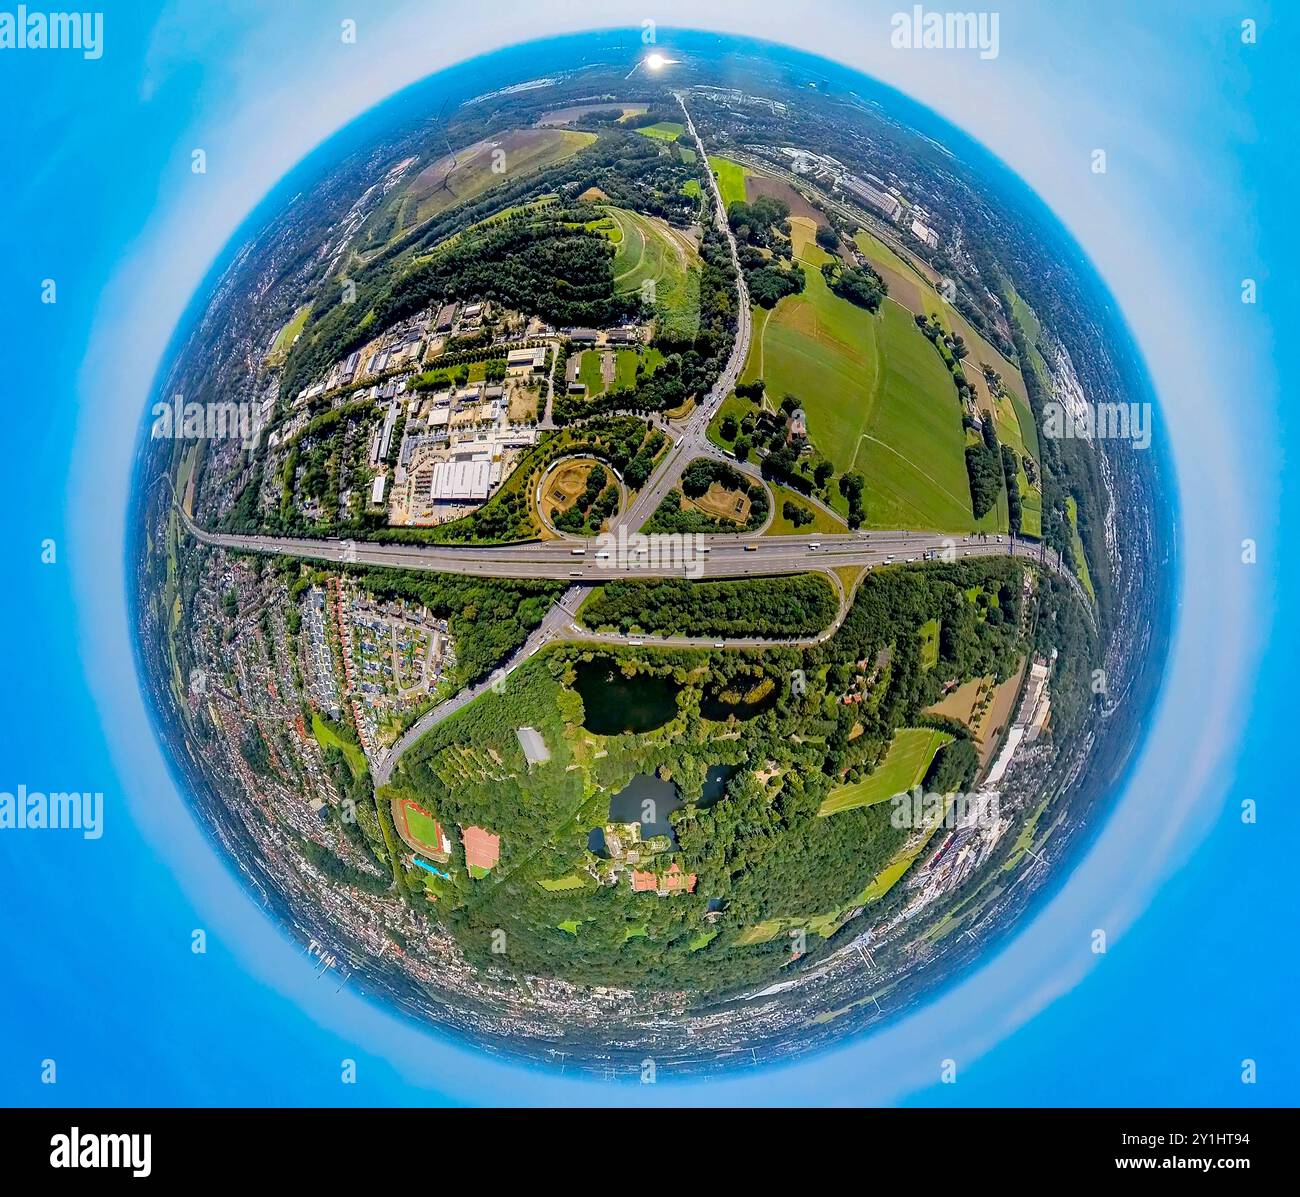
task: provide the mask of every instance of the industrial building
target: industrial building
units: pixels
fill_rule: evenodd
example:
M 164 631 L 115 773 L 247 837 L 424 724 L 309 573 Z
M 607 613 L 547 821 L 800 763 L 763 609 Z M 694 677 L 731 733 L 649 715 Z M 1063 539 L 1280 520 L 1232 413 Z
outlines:
M 429 498 L 433 502 L 483 502 L 489 497 L 491 483 L 491 461 L 476 461 L 437 462 L 433 467 Z

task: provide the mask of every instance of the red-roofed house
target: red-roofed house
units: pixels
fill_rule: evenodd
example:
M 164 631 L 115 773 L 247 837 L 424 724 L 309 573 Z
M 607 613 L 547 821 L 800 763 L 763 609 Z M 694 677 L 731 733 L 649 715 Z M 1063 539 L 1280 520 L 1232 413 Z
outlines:
M 500 837 L 478 826 L 469 826 L 462 829 L 462 840 L 465 850 L 466 864 L 471 870 L 480 869 L 486 872 L 497 864 L 500 854 Z
M 662 896 L 682 892 L 693 892 L 696 884 L 696 875 L 683 873 L 675 861 L 664 874 L 659 874 L 649 871 L 632 870 L 632 888 L 634 892 L 655 892 Z

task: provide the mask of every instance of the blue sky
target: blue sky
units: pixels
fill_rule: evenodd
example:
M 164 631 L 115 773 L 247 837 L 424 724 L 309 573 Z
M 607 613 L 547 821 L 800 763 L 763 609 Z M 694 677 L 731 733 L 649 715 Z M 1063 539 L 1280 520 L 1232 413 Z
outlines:
M 1180 487 L 1185 582 L 1167 688 L 1140 765 L 1092 848 L 1051 902 L 975 975 L 885 1032 L 767 1078 L 615 1090 L 491 1061 L 427 1034 L 322 981 L 263 918 L 196 827 L 170 780 L 138 697 L 127 636 L 121 556 L 132 441 L 165 344 L 184 306 L 237 225 L 287 170 L 328 135 L 403 85 L 479 51 L 586 26 L 570 4 L 499 2 L 488 9 L 444 4 L 253 4 L 107 4 L 103 58 L 3 50 L 3 159 L 18 166 L 0 201 L 10 239 L 0 289 L 11 345 L 7 540 L 17 585 L 4 592 L 8 644 L 1 787 L 102 789 L 108 830 L 96 844 L 54 835 L 0 836 L 11 916 L 0 923 L 1 1011 L 0 1096 L 9 1102 L 804 1102 L 1258 1104 L 1296 1099 L 1296 1049 L 1285 1037 L 1287 992 L 1295 992 L 1294 894 L 1286 888 L 1297 819 L 1279 743 L 1287 744 L 1297 569 L 1283 551 L 1281 521 L 1296 510 L 1295 406 L 1281 399 L 1286 330 L 1297 310 L 1287 205 L 1296 183 L 1283 123 L 1294 109 L 1284 6 L 1254 5 L 1260 44 L 1243 46 L 1235 6 L 1000 4 L 1000 56 L 891 50 L 888 20 L 899 4 L 811 3 L 792 24 L 788 4 L 659 3 L 656 21 L 767 37 L 860 68 L 936 110 L 1001 157 L 1049 204 L 1089 254 L 1134 329 L 1164 411 Z M 600 19 L 639 37 L 643 7 L 613 0 Z M 1244 828 L 1235 811 L 1246 796 L 1260 802 L 1260 824 Z M 1098 925 L 1110 932 L 1111 952 L 1093 958 L 1087 936 Z M 359 1085 L 337 1083 L 342 1058 L 359 1060 Z M 1260 1060 L 1260 1084 L 1239 1084 L 1242 1058 Z M 958 1084 L 937 1085 L 940 1060 L 958 1060 Z M 43 1058 L 58 1061 L 58 1085 L 37 1084 Z M 339 20 L 358 18 L 357 45 L 340 43 Z M 193 927 L 209 931 L 209 954 L 189 953 Z M 1259 280 L 1260 303 L 1239 303 L 1244 277 Z M 1244 537 L 1259 542 L 1259 564 L 1240 564 Z M 1087 169 L 1094 148 L 1108 151 L 1105 177 Z M 58 304 L 38 302 L 44 278 L 57 280 Z M 207 151 L 208 174 L 189 173 L 194 147 Z M 39 563 L 44 538 L 58 544 L 58 564 Z

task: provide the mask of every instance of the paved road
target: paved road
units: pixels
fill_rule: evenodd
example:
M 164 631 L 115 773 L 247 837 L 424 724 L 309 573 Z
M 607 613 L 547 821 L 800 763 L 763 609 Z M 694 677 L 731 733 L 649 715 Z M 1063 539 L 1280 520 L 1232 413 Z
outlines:
M 406 545 L 332 539 L 287 538 L 210 532 L 197 527 L 178 503 L 178 510 L 188 530 L 202 543 L 226 548 L 348 564 L 502 577 L 566 580 L 571 583 L 527 640 L 488 677 L 425 712 L 394 745 L 376 754 L 371 767 L 377 787 L 387 783 L 402 755 L 432 727 L 469 704 L 548 643 L 565 639 L 620 643 L 639 638 L 657 645 L 759 648 L 774 644 L 810 645 L 828 637 L 848 612 L 849 594 L 835 570 L 841 567 L 890 565 L 922 560 L 931 555 L 984 556 L 1009 554 L 1034 560 L 1066 577 L 1082 593 L 1078 581 L 1050 548 L 1009 539 L 894 531 L 775 537 L 741 534 L 643 538 L 635 534 L 678 482 L 685 465 L 698 456 L 724 457 L 707 438 L 707 426 L 720 401 L 735 387 L 747 355 L 751 334 L 749 298 L 717 181 L 709 170 L 715 201 L 715 221 L 729 246 L 737 274 L 738 326 L 731 354 L 716 383 L 687 419 L 672 425 L 673 444 L 635 500 L 618 515 L 609 538 L 590 540 L 569 539 L 500 546 Z M 786 641 L 758 638 L 638 637 L 586 631 L 577 624 L 576 612 L 593 587 L 617 577 L 746 577 L 810 571 L 824 572 L 840 591 L 839 611 L 831 628 L 813 638 Z M 679 94 L 687 129 L 704 164 L 708 155 Z M 762 478 L 755 464 L 729 462 L 748 475 Z
M 707 163 L 707 154 L 682 97 L 677 94 L 687 132 L 692 139 L 713 189 L 715 225 L 727 242 L 737 279 L 737 329 L 729 358 L 707 395 L 700 397 L 694 410 L 685 420 L 674 422 L 671 433 L 676 439 L 628 509 L 622 513 L 614 526 L 635 530 L 643 526 L 671 490 L 678 485 L 682 472 L 691 461 L 700 456 L 719 456 L 719 452 L 707 439 L 707 426 L 719 404 L 735 387 L 747 358 L 752 330 L 750 303 L 746 284 L 739 263 L 737 244 L 730 228 L 718 183 Z
M 412 545 L 330 539 L 291 538 L 209 532 L 194 525 L 187 515 L 183 517 L 190 532 L 203 543 L 224 548 L 348 564 L 500 577 L 572 580 L 577 584 L 596 585 L 618 577 L 674 577 L 705 578 L 758 576 L 850 566 L 875 566 L 923 560 L 926 552 L 952 550 L 956 557 L 1006 555 L 1035 560 L 1071 579 L 1054 551 L 1032 542 L 899 531 L 869 531 L 801 536 L 764 536 L 723 533 L 688 537 L 643 537 L 624 532 L 623 544 L 614 539 L 569 539 L 498 546 Z
M 420 716 L 393 745 L 376 753 L 372 763 L 372 775 L 376 788 L 387 784 L 401 756 L 433 727 L 480 697 L 530 657 L 551 641 L 566 638 L 563 630 L 574 625 L 577 611 L 591 590 L 589 586 L 572 586 L 557 600 L 541 623 L 518 649 L 502 662 L 492 674 L 473 685 L 466 687 Z

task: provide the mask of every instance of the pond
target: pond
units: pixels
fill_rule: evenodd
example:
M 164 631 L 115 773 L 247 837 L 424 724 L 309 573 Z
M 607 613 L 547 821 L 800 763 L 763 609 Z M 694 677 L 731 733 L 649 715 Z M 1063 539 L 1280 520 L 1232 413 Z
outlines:
M 641 774 L 636 776 L 621 790 L 610 798 L 610 823 L 640 823 L 642 838 L 665 834 L 675 840 L 668 815 L 687 804 L 675 782 L 663 780 L 654 774 Z M 720 798 L 730 777 L 737 771 L 737 766 L 717 764 L 708 767 L 701 797 L 697 804 L 705 808 Z M 599 848 L 593 846 L 595 836 L 601 829 L 596 829 L 589 838 L 588 845 L 593 852 L 603 856 L 605 847 L 603 834 L 600 835 Z
M 723 794 L 727 783 L 730 778 L 737 770 L 738 766 L 716 764 L 708 767 L 701 796 L 698 802 L 699 806 L 706 807 L 717 801 Z
M 676 785 L 653 774 L 642 774 L 636 776 L 610 800 L 610 821 L 616 823 L 640 823 L 642 839 L 658 835 L 673 835 L 667 815 L 686 804 Z
M 678 687 L 670 678 L 639 673 L 628 679 L 611 658 L 598 657 L 589 662 L 580 662 L 576 665 L 574 688 L 582 699 L 584 708 L 584 727 L 598 735 L 647 732 L 664 725 L 677 714 L 676 698 Z

